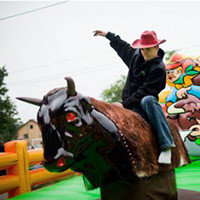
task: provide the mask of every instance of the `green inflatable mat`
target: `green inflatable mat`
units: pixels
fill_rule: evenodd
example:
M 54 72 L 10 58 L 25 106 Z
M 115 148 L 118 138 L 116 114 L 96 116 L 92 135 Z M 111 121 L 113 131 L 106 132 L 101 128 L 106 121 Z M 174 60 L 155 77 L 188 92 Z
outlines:
M 187 166 L 181 167 L 176 169 L 176 176 L 177 186 L 178 188 L 191 190 L 198 191 L 200 192 L 200 160 L 195 160 L 197 161 L 193 161 L 190 165 L 185 165 Z
M 55 184 L 50 186 L 45 187 L 41 189 L 20 195 L 13 198 L 11 199 L 30 200 L 78 200 L 93 200 L 99 198 L 100 198 L 100 190 L 98 189 L 90 191 L 86 191 L 84 185 L 82 176 L 78 176 Z
M 98 198 L 100 198 L 100 190 L 98 189 L 91 191 L 86 191 L 84 185 L 83 180 L 81 176 L 77 176 L 79 177 L 74 177 L 68 180 L 66 180 L 44 188 L 17 196 L 11 199 L 30 200 L 35 200 L 39 199 L 52 200 L 52 199 L 57 200 L 94 200 Z M 186 189 L 198 191 L 200 192 L 200 160 L 196 160 L 198 161 L 194 161 L 189 165 L 182 167 L 176 169 L 177 187 L 182 189 Z

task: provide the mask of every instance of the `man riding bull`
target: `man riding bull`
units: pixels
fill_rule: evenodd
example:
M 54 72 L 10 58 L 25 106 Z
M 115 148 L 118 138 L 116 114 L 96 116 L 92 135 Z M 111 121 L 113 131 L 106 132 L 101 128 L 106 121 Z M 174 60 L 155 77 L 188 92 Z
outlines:
M 148 121 L 151 125 L 158 138 L 160 151 L 161 152 L 157 162 L 161 163 L 166 164 L 171 164 L 171 148 L 175 146 L 173 139 L 170 132 L 169 127 L 164 114 L 162 108 L 158 102 L 158 94 L 165 88 L 166 82 L 166 73 L 165 66 L 163 62 L 164 52 L 163 50 L 159 48 L 159 44 L 163 43 L 167 40 L 158 40 L 155 31 L 144 31 L 142 34 L 140 39 L 134 41 L 131 45 L 124 41 L 117 35 L 117 37 L 114 33 L 97 30 L 94 32 L 94 36 L 102 36 L 107 38 L 110 42 L 111 47 L 115 50 L 124 62 L 128 67 L 129 69 L 125 86 L 122 93 L 122 104 L 119 106 L 135 111 Z

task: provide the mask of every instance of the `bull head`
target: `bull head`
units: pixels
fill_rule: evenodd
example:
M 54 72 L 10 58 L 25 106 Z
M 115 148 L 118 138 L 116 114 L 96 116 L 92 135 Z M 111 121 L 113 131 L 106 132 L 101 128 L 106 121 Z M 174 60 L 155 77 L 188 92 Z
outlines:
M 194 112 L 195 110 L 199 110 L 198 106 L 199 104 L 199 100 L 196 96 L 189 94 L 188 93 L 187 98 L 186 98 L 182 100 L 178 101 L 175 103 L 168 107 L 167 111 L 169 114 L 170 115 L 176 115 L 185 113 L 189 111 Z
M 43 143 L 44 153 L 44 166 L 50 171 L 55 172 L 59 172 L 64 171 L 69 168 L 73 165 L 75 161 L 81 153 L 91 141 L 91 137 L 87 137 L 90 135 L 90 126 L 92 123 L 92 119 L 90 113 L 92 109 L 89 99 L 79 94 L 75 90 L 75 86 L 74 82 L 71 77 L 66 77 L 67 84 L 68 88 L 58 88 L 51 91 L 46 95 L 44 96 L 43 100 L 31 98 L 23 97 L 18 97 L 17 99 L 39 106 L 40 106 L 37 116 L 38 122 L 42 132 Z M 87 130 L 84 128 L 87 127 Z M 81 126 L 84 124 L 85 126 Z
M 196 97 L 192 95 L 188 94 L 186 98 L 175 103 L 170 106 L 169 107 L 167 111 L 169 114 L 169 118 L 173 119 L 177 119 L 178 126 L 179 132 L 183 140 L 185 141 L 186 136 L 187 137 L 192 141 L 194 141 L 199 137 L 200 133 L 200 122 L 199 118 L 200 116 L 200 112 L 199 99 Z

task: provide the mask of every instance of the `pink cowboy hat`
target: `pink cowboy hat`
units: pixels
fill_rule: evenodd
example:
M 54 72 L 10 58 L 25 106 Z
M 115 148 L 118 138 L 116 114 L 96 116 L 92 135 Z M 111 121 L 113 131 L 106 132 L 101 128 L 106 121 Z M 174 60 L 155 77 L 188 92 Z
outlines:
M 132 44 L 132 47 L 135 48 L 148 48 L 156 46 L 165 42 L 167 40 L 158 40 L 155 31 L 144 31 L 141 36 L 140 39 L 135 40 Z

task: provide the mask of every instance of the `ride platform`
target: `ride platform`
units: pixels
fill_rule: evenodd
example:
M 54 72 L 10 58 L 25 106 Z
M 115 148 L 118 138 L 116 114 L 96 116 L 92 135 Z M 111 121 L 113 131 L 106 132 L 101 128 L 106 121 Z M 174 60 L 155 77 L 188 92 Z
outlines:
M 66 180 L 44 188 L 17 196 L 11 199 L 13 199 L 13 200 L 17 199 L 24 200 L 34 200 L 38 199 L 43 200 L 48 200 L 52 199 L 57 200 L 65 200 L 63 199 L 70 200 L 94 200 L 98 198 L 100 198 L 100 191 L 101 190 L 97 189 L 90 191 L 86 191 L 84 185 L 83 180 L 81 176 L 77 176 L 72 178 L 68 180 Z M 177 188 L 192 190 L 200 192 L 200 160 L 196 160 L 194 159 L 192 163 L 183 167 L 177 168 L 176 171 Z

